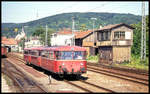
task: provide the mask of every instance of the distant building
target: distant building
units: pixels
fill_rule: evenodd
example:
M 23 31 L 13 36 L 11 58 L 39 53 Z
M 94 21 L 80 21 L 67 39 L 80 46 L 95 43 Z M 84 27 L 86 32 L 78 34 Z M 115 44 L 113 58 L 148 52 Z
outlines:
M 74 43 L 75 33 L 74 35 L 71 29 L 64 29 L 62 30 L 61 30 L 55 33 L 51 34 L 51 46 L 63 46 L 70 45 L 74 45 Z
M 36 47 L 44 46 L 45 45 L 40 42 L 40 38 L 38 37 L 30 37 L 30 38 L 25 40 L 25 48 Z
M 10 48 L 12 52 L 13 51 L 17 51 L 18 50 L 18 46 L 17 42 L 14 38 L 10 38 L 2 37 L 1 45 L 4 46 L 6 46 Z
M 73 43 L 74 35 L 72 34 L 59 34 L 55 33 L 51 35 L 51 46 L 60 46 L 73 45 Z

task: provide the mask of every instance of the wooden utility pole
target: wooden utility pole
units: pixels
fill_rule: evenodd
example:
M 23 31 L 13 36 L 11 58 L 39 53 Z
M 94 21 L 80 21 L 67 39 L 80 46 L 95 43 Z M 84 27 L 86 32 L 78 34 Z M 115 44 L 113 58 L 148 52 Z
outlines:
M 74 35 L 75 27 L 74 17 L 72 17 L 72 33 L 74 36 L 73 38 L 72 41 L 73 42 L 72 45 L 75 45 L 75 35 Z
M 94 47 L 95 39 L 95 35 L 94 30 L 95 20 L 97 20 L 97 18 L 91 18 L 93 21 L 93 45 Z
M 45 46 L 47 46 L 47 33 L 48 29 L 46 24 L 46 29 L 45 40 Z
M 146 3 L 142 2 L 142 25 L 141 38 L 141 60 L 145 60 L 146 58 L 146 23 L 145 10 L 145 4 Z

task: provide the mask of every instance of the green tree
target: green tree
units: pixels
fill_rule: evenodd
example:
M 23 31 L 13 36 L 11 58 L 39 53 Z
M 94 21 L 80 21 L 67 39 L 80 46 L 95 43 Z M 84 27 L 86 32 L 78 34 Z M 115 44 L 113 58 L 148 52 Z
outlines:
M 81 24 L 80 29 L 80 31 L 84 31 L 88 30 L 85 24 Z
M 131 25 L 135 28 L 133 32 L 133 45 L 131 49 L 132 54 L 140 56 L 141 46 L 141 36 L 142 26 L 142 22 L 137 23 L 139 24 L 133 24 Z M 146 16 L 146 56 L 149 56 L 149 52 L 148 49 L 149 51 L 148 47 L 149 49 L 148 43 L 149 45 L 149 26 L 148 28 L 149 20 L 149 16 Z
M 36 31 L 31 35 L 35 36 L 39 36 L 40 37 L 40 41 L 43 45 L 43 42 L 45 45 L 45 41 L 46 31 L 44 28 L 40 27 L 36 29 Z M 54 29 L 48 28 L 47 35 L 47 40 L 48 46 L 52 45 L 50 43 L 51 39 L 50 41 L 51 35 L 52 33 L 56 32 Z
M 38 27 L 32 35 L 35 36 L 40 36 L 41 33 L 42 35 L 45 31 L 45 29 L 44 28 L 40 26 L 41 27 Z

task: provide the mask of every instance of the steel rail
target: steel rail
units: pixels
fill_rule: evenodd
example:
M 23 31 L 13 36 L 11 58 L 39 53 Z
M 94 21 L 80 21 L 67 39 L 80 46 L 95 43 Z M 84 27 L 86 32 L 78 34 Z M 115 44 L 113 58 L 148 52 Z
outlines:
M 113 74 L 111 74 L 104 72 L 97 71 L 92 69 L 88 69 L 88 71 L 92 71 L 98 73 L 109 76 L 121 79 L 130 81 L 131 82 L 142 84 L 148 86 L 146 85 L 150 85 L 149 84 L 137 81 L 132 80 L 125 78 L 117 76 Z

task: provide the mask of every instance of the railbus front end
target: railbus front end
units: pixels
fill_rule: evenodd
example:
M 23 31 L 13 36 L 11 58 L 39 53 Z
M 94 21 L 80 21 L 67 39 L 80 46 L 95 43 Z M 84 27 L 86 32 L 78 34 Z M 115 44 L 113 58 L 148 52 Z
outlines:
M 87 61 L 86 63 L 86 51 L 57 51 L 55 52 L 56 58 L 56 62 L 55 60 L 56 64 L 56 72 L 59 74 L 70 74 L 81 75 L 82 73 L 86 73 L 87 66 L 86 65 Z

